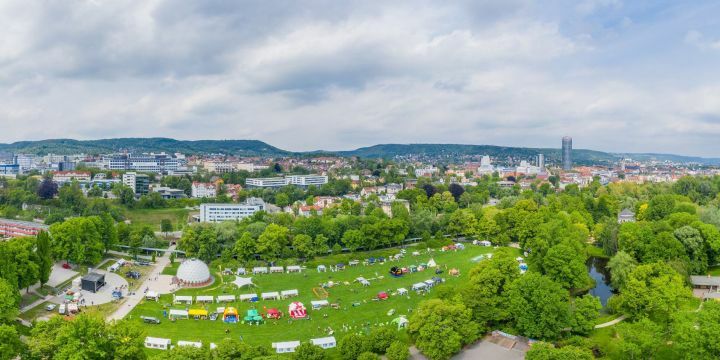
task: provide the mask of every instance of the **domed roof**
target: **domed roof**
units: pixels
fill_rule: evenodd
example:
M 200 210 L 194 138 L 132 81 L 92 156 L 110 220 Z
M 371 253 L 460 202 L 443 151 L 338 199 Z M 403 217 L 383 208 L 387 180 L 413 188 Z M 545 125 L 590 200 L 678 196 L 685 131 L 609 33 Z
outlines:
M 192 284 L 197 283 L 204 283 L 210 280 L 210 272 L 208 267 L 203 261 L 196 259 L 191 259 L 184 261 L 178 268 L 176 277 L 181 281 Z

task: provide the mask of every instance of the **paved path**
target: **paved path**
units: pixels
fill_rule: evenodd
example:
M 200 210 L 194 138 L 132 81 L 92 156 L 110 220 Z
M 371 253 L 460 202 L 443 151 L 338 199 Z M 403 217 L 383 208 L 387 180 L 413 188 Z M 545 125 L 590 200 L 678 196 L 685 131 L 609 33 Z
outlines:
M 20 313 L 24 313 L 43 303 L 47 301 L 49 301 L 55 296 L 51 295 L 49 295 L 45 297 L 42 297 L 34 302 L 20 309 Z
M 152 271 L 148 272 L 148 276 L 138 288 L 134 295 L 128 295 L 118 309 L 112 314 L 108 316 L 107 320 L 119 320 L 127 316 L 144 297 L 144 290 L 149 287 L 155 277 L 159 275 L 170 262 L 169 258 L 171 251 L 165 253 L 162 257 L 157 258 Z M 172 246 L 167 250 L 174 250 L 176 246 Z
M 626 316 L 624 315 L 605 323 L 597 325 L 593 328 L 598 329 L 607 327 L 612 326 L 626 319 Z

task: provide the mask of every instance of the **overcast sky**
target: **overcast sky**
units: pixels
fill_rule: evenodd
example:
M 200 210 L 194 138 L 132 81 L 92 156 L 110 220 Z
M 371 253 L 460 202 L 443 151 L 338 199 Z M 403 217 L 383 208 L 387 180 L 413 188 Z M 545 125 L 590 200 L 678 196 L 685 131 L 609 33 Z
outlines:
M 609 0 L 563 1 L 480 0 L 458 1 L 267 1 L 62 0 L 58 1 L 2 0 L 0 10 L 0 142 L 53 138 L 170 137 L 181 139 L 258 139 L 287 150 L 348 149 L 380 143 L 453 143 L 559 147 L 562 135 L 572 135 L 575 147 L 620 152 L 661 152 L 720 157 L 720 2 Z

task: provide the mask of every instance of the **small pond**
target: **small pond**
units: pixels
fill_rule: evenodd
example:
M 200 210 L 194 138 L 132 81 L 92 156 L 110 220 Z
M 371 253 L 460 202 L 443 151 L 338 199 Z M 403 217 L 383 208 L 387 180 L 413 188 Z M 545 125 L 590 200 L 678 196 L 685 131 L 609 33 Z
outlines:
M 594 257 L 590 257 L 587 262 L 588 273 L 596 283 L 595 287 L 594 287 L 589 290 L 589 294 L 599 297 L 602 305 L 604 308 L 606 306 L 608 298 L 613 295 L 613 289 L 610 285 L 610 273 L 606 266 L 609 259 Z

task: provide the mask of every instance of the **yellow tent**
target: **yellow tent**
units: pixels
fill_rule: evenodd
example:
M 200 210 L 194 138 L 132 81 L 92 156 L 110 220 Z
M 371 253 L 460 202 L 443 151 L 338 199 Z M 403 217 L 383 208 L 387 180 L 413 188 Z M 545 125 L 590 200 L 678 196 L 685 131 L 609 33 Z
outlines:
M 188 311 L 188 315 L 192 317 L 207 317 L 208 315 L 208 311 L 203 309 L 192 309 Z

